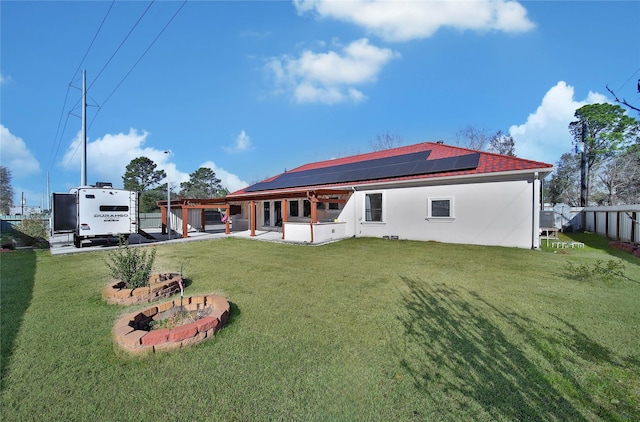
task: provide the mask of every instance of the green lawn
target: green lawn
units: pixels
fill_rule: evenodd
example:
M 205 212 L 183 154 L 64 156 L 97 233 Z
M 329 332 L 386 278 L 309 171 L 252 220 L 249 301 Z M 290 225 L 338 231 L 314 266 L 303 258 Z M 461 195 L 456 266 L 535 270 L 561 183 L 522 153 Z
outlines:
M 105 421 L 190 420 L 250 421 L 265 420 L 377 421 L 434 420 L 543 420 L 640 420 L 640 259 L 608 248 L 601 237 L 583 234 L 574 236 L 588 247 L 561 251 L 544 247 L 544 251 L 374 239 L 352 239 L 318 247 L 286 245 L 233 238 L 157 246 L 155 272 L 183 271 L 190 283 L 184 294 L 221 293 L 233 303 L 229 324 L 213 339 L 183 350 L 140 357 L 129 356 L 115 347 L 110 333 L 114 322 L 125 309 L 102 302 L 99 291 L 109 280 L 104 260 L 108 251 L 53 257 L 46 251 L 24 250 L 1 254 L 2 421 L 95 420 Z M 576 279 L 566 272 L 570 265 L 588 267 L 598 260 L 624 262 L 624 277 Z

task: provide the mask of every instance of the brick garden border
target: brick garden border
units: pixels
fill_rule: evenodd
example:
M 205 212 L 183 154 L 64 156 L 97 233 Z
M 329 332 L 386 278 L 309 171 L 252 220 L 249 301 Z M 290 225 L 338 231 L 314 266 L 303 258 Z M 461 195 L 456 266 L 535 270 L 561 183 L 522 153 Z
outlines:
M 149 286 L 132 289 L 125 288 L 124 282 L 111 283 L 103 288 L 102 293 L 102 297 L 109 303 L 121 305 L 130 305 L 151 302 L 159 299 L 168 297 L 180 291 L 179 283 L 183 280 L 180 274 L 174 273 L 165 273 L 161 274 L 152 274 L 149 279 Z
M 629 253 L 639 258 L 640 258 L 640 245 L 628 242 L 620 241 L 610 241 L 609 246 Z
M 193 322 L 170 329 L 166 328 L 148 331 L 136 328 L 147 324 L 152 320 L 158 320 L 162 312 L 170 309 L 174 306 L 180 306 L 181 300 L 179 299 L 162 303 L 136 312 L 126 314 L 116 321 L 113 330 L 114 341 L 125 351 L 136 354 L 153 353 L 164 350 L 173 350 L 199 343 L 210 338 L 225 325 L 229 317 L 230 305 L 226 298 L 212 294 L 208 295 L 186 297 L 182 298 L 182 305 L 186 311 L 206 310 L 210 311 L 208 315 Z

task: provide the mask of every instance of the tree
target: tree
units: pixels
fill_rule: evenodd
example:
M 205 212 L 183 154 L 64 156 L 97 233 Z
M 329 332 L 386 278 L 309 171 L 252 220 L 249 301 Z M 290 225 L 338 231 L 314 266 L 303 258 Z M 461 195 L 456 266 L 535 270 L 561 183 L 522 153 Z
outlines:
M 7 215 L 10 213 L 10 209 L 13 205 L 13 199 L 14 193 L 13 188 L 11 184 L 12 180 L 12 175 L 10 170 L 4 166 L 0 166 L 0 213 Z
M 403 137 L 398 134 L 392 134 L 388 131 L 384 134 L 377 134 L 375 140 L 369 142 L 372 151 L 378 151 L 385 150 L 401 146 L 403 142 Z
M 515 142 L 512 136 L 505 134 L 500 130 L 491 137 L 487 151 L 503 155 L 506 155 L 514 157 L 516 156 L 515 151 Z
M 583 128 L 586 129 L 584 150 L 586 154 L 589 167 L 594 167 L 630 146 L 633 142 L 637 142 L 640 135 L 640 126 L 638 121 L 626 115 L 624 109 L 618 105 L 606 104 L 594 104 L 586 105 L 576 110 L 575 116 L 578 120 L 570 123 L 569 128 L 575 146 L 582 144 Z
M 625 172 L 623 176 L 623 180 L 619 188 L 618 195 L 622 202 L 626 204 L 640 204 L 640 144 L 638 144 L 629 149 L 621 158 L 624 161 L 623 166 L 625 168 Z
M 141 193 L 139 199 L 139 206 L 140 212 L 144 213 L 148 213 L 155 212 L 159 209 L 157 205 L 157 201 L 167 200 L 166 184 L 162 186 L 154 189 L 147 190 Z
M 202 167 L 190 174 L 190 181 L 180 183 L 181 190 L 179 195 L 186 198 L 213 198 L 218 196 L 223 189 L 221 185 L 221 180 L 216 177 L 215 172 L 209 168 Z
M 638 121 L 626 115 L 624 109 L 617 105 L 606 103 L 602 104 L 590 104 L 577 109 L 575 113 L 577 120 L 569 124 L 569 130 L 573 138 L 573 143 L 577 146 L 582 146 L 583 152 L 586 156 L 586 185 L 590 184 L 591 175 L 597 173 L 601 165 L 607 161 L 612 159 L 635 143 L 637 144 L 640 136 L 640 125 Z M 588 205 L 589 201 L 589 193 L 586 199 Z
M 126 167 L 126 171 L 122 178 L 123 179 L 124 189 L 142 193 L 149 189 L 157 186 L 162 179 L 166 178 L 166 174 L 164 170 L 156 170 L 157 165 L 149 158 L 142 156 L 132 160 Z
M 554 204 L 563 203 L 572 206 L 578 206 L 580 202 L 580 159 L 578 154 L 566 153 L 561 156 L 560 160 L 556 165 L 555 171 L 552 175 L 548 186 L 549 192 L 549 202 Z
M 640 114 L 640 108 L 634 106 L 628 103 L 626 99 L 624 99 L 620 100 L 614 91 L 607 85 L 606 88 L 613 96 L 616 102 L 617 102 L 624 105 L 629 108 L 636 111 Z M 640 78 L 638 81 L 638 93 L 640 93 Z
M 604 189 L 601 201 L 595 201 L 608 205 L 631 204 L 636 204 L 640 203 L 640 146 L 639 146 L 619 155 L 607 163 L 598 175 L 598 178 Z
M 456 133 L 456 141 L 457 145 L 478 151 L 482 150 L 491 138 L 490 132 L 486 129 L 481 129 L 473 125 L 469 125 Z

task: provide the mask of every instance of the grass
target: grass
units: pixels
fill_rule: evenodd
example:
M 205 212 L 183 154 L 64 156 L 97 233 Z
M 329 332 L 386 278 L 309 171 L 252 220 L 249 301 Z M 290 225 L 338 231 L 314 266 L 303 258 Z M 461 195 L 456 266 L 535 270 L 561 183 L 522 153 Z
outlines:
M 136 420 L 434 420 L 640 420 L 640 335 L 640 259 L 609 248 L 598 235 L 571 235 L 587 247 L 563 252 L 544 247 L 543 251 L 373 239 L 352 239 L 319 247 L 292 246 L 232 238 L 157 246 L 156 272 L 183 270 L 190 283 L 184 294 L 221 293 L 233 303 L 230 323 L 214 339 L 187 349 L 142 357 L 130 357 L 112 345 L 111 327 L 124 308 L 102 302 L 99 290 L 109 281 L 103 251 L 56 257 L 45 251 L 21 251 L 2 254 L 1 294 L 2 372 L 2 420 Z M 575 280 L 566 271 L 569 262 L 580 265 L 599 259 L 624 261 L 624 278 Z

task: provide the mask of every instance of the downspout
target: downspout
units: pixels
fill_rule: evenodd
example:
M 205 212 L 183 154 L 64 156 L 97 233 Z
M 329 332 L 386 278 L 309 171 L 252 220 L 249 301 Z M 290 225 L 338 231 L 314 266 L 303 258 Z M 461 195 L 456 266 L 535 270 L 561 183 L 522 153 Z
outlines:
M 255 201 L 251 201 L 250 204 L 250 212 L 249 216 L 250 220 L 250 236 L 255 238 L 256 234 L 255 232 L 256 228 L 256 223 L 255 219 L 256 219 Z
M 282 205 L 285 211 L 281 210 L 282 214 L 281 228 L 282 230 L 282 240 L 286 239 L 285 238 L 285 225 L 288 221 L 288 216 L 289 208 L 288 201 L 287 199 L 283 199 L 283 205 Z
M 536 249 L 539 245 L 539 237 L 536 225 L 536 212 L 540 213 L 536 208 L 536 200 L 535 202 L 536 194 L 536 180 L 538 180 L 539 176 L 538 172 L 535 172 L 532 182 L 533 187 L 532 188 L 532 230 L 531 249 Z M 537 238 L 538 242 L 535 242 Z
M 353 185 L 351 188 L 353 193 L 352 195 L 353 199 L 354 217 L 353 222 L 354 226 L 354 236 L 352 237 L 356 238 L 357 236 L 357 202 L 356 189 Z
M 316 210 L 317 202 L 317 196 L 315 192 L 312 192 L 307 194 L 310 204 L 311 211 L 310 220 L 310 243 L 314 243 L 314 223 L 317 219 L 317 208 Z

